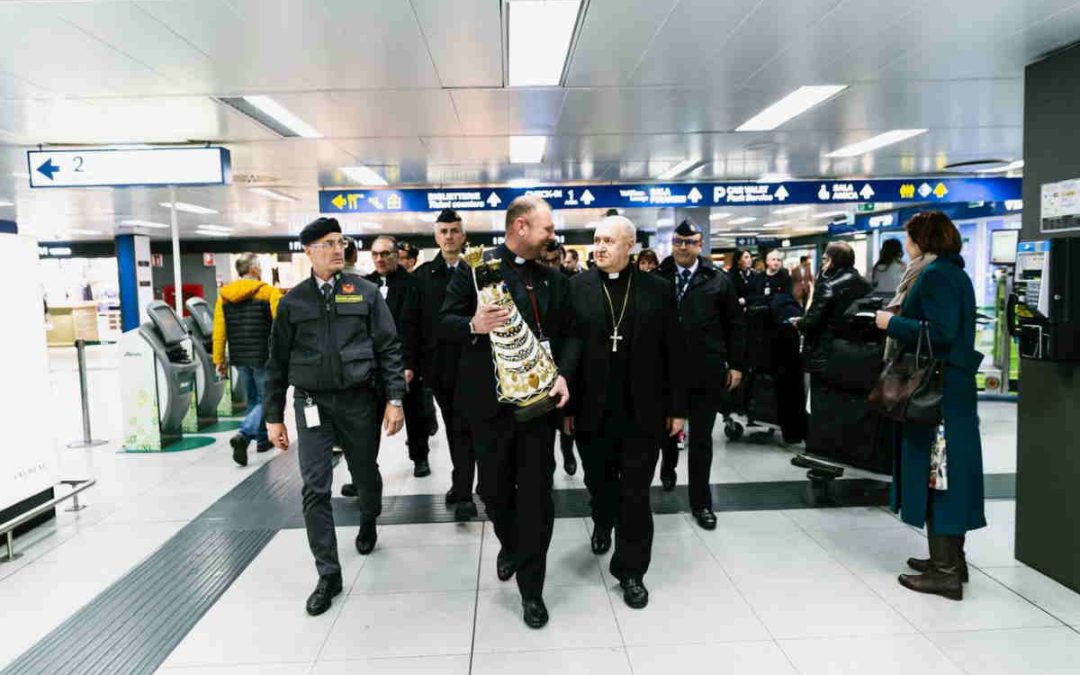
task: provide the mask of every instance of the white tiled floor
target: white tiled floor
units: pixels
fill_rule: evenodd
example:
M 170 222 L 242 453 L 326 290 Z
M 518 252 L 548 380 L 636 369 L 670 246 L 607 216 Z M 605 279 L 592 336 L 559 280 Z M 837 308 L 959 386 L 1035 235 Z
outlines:
M 880 508 L 719 513 L 716 532 L 701 531 L 686 514 L 657 516 L 648 609 L 630 611 L 606 568 L 610 554 L 597 558 L 588 551 L 589 522 L 575 517 L 556 521 L 545 595 L 552 621 L 542 632 L 523 627 L 515 584 L 496 580 L 493 563 L 499 546 L 484 523 L 383 526 L 375 554 L 361 558 L 353 547 L 354 527 L 338 530 L 347 591 L 326 615 L 312 619 L 302 609 L 316 576 L 302 530 L 281 530 L 168 659 L 161 672 L 188 674 L 253 673 L 280 675 L 363 673 L 674 673 L 705 667 L 709 673 L 1072 673 L 1080 661 L 1079 596 L 1012 558 L 1014 511 L 1012 501 L 987 504 L 989 527 L 970 536 L 968 548 L 973 577 L 962 603 L 912 594 L 895 583 L 907 555 L 925 555 L 925 537 Z M 277 452 L 255 455 L 245 470 L 233 465 L 224 433 L 209 448 L 167 455 L 118 455 L 116 444 L 92 450 L 68 450 L 62 445 L 80 434 L 75 413 L 59 416 L 53 431 L 64 477 L 92 476 L 98 480 L 80 514 L 59 513 L 56 522 L 18 540 L 23 558 L 0 566 L 0 668 L 77 610 Z M 790 453 L 782 448 L 726 443 L 718 425 L 712 481 L 801 480 L 804 472 L 789 465 Z M 444 493 L 450 468 L 442 433 L 432 440 L 433 477 L 415 480 L 401 438 L 385 439 L 381 457 L 387 496 Z M 90 384 L 96 437 L 119 438 L 115 355 L 101 349 L 91 354 Z M 988 471 L 1013 472 L 1015 406 L 983 404 L 984 444 Z M 53 388 L 58 410 L 78 411 L 72 352 L 54 355 Z M 583 487 L 581 472 L 570 478 L 556 471 L 556 489 Z

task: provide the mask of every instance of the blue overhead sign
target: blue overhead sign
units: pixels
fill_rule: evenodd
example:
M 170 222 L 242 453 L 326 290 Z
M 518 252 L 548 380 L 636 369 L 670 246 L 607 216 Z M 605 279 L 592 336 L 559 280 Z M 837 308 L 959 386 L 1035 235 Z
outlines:
M 896 230 L 902 228 L 909 219 L 921 211 L 927 210 L 927 205 L 909 207 L 888 212 L 860 214 L 856 216 L 854 223 L 836 222 L 829 224 L 828 235 L 833 236 L 879 230 Z M 1012 200 L 1005 201 L 967 202 L 943 204 L 933 208 L 941 211 L 954 221 L 967 220 L 1005 215 L 1018 212 L 1022 205 Z
M 834 204 L 868 202 L 946 203 L 1021 199 L 1021 178 L 985 178 L 831 181 L 791 181 L 780 183 L 680 183 L 550 186 L 527 188 L 488 187 L 441 189 L 335 189 L 319 191 L 320 212 L 327 214 L 400 212 L 427 212 L 450 208 L 457 210 L 502 210 L 517 196 L 533 195 L 545 198 L 555 209 L 665 207 L 721 207 L 798 204 Z
M 230 151 L 220 147 L 164 147 L 144 149 L 95 149 L 28 151 L 27 156 L 30 187 L 40 188 L 222 185 L 230 181 Z

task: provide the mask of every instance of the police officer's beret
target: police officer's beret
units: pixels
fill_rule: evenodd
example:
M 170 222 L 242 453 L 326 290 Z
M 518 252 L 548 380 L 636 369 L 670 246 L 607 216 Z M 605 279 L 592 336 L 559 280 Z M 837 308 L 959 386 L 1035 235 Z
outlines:
M 685 218 L 678 226 L 675 230 L 675 234 L 686 237 L 702 234 L 702 231 L 696 223 L 690 218 Z
M 441 211 L 436 220 L 437 223 L 449 223 L 458 222 L 462 220 L 460 216 L 454 209 L 446 208 Z
M 342 233 L 339 222 L 334 218 L 320 217 L 304 227 L 299 236 L 301 244 L 306 246 L 320 239 L 326 235 L 332 233 Z

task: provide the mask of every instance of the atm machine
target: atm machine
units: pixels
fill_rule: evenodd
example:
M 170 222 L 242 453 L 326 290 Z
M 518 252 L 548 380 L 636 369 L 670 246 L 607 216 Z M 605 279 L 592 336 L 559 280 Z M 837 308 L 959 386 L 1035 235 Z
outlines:
M 1080 422 L 1076 413 L 1080 408 L 1080 237 L 1021 242 L 1018 249 L 1014 290 L 1009 303 L 1009 325 L 1018 338 L 1021 361 L 1018 415 L 1016 493 L 1016 558 L 1075 591 L 1080 591 L 1080 442 Z
M 184 303 L 190 315 L 184 320 L 192 339 L 193 353 L 199 367 L 196 372 L 197 414 L 197 429 L 201 430 L 214 425 L 218 422 L 219 407 L 226 389 L 226 382 L 218 374 L 212 359 L 213 343 L 213 315 L 209 304 L 202 297 L 191 297 Z
M 136 452 L 162 451 L 182 437 L 186 419 L 193 420 L 197 414 L 195 407 L 195 384 L 199 365 L 192 357 L 192 341 L 175 311 L 163 301 L 153 301 L 146 308 L 147 322 L 124 334 L 120 340 L 124 450 Z

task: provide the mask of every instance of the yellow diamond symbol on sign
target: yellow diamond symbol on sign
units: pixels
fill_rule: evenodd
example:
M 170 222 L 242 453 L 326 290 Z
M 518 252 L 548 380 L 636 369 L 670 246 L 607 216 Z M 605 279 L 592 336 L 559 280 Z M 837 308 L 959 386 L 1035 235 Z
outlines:
M 339 194 L 330 202 L 341 211 L 346 204 L 346 200 L 343 195 Z
M 914 198 L 916 189 L 914 184 L 903 184 L 900 188 L 900 197 L 903 199 L 910 199 Z
M 948 190 L 944 184 L 945 183 L 939 183 L 934 190 L 934 195 L 939 198 L 944 198 L 948 194 Z

